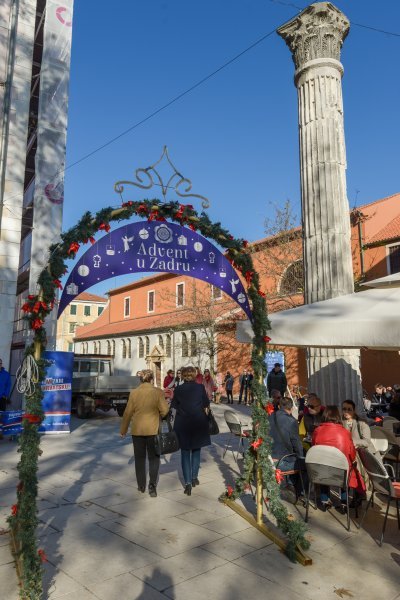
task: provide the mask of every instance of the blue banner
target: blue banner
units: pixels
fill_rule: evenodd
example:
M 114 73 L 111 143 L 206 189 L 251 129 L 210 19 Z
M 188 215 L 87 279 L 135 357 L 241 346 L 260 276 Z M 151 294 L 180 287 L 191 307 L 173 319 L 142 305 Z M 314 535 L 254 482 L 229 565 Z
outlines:
M 243 310 L 250 320 L 253 318 L 247 294 L 238 274 L 224 255 L 208 239 L 196 232 L 175 223 L 151 221 L 131 223 L 118 228 L 94 243 L 79 260 L 70 274 L 60 300 L 58 317 L 75 297 L 87 289 L 100 282 L 116 276 L 140 272 L 149 273 L 176 273 L 199 279 L 215 286 L 232 298 Z
M 71 405 L 72 391 L 73 352 L 44 351 L 43 356 L 44 359 L 50 361 L 50 365 L 47 367 L 45 379 L 42 383 L 42 389 L 44 394 L 42 402 L 45 418 L 38 430 L 42 433 L 49 433 L 70 432 Z
M 22 431 L 22 417 L 25 411 L 21 410 L 15 410 L 11 411 L 4 411 L 2 414 L 2 419 L 0 417 L 0 421 L 2 420 L 2 434 L 5 436 L 19 435 Z

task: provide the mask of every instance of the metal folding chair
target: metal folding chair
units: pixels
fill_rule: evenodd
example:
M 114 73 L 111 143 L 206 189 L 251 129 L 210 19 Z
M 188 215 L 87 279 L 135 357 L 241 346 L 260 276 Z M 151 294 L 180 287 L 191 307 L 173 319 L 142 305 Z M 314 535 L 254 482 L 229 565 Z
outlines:
M 230 449 L 236 462 L 237 462 L 240 451 L 244 454 L 245 451 L 244 440 L 249 437 L 250 432 L 249 425 L 242 423 L 237 415 L 238 414 L 231 410 L 224 410 L 224 417 L 230 431 L 230 435 L 228 439 L 224 450 L 223 457 L 224 458 L 228 449 L 229 445 L 233 442 L 234 438 L 238 438 L 238 444 L 235 458 L 235 452 L 232 444 Z
M 393 499 L 396 503 L 398 526 L 400 530 L 400 511 L 399 507 L 400 493 L 400 483 L 392 481 L 387 471 L 387 467 L 382 463 L 371 453 L 365 448 L 359 448 L 358 451 L 360 459 L 370 479 L 372 486 L 372 491 L 360 523 L 361 528 L 370 505 L 373 501 L 374 494 L 379 493 L 387 498 L 387 504 L 379 545 L 382 546 L 390 505 Z

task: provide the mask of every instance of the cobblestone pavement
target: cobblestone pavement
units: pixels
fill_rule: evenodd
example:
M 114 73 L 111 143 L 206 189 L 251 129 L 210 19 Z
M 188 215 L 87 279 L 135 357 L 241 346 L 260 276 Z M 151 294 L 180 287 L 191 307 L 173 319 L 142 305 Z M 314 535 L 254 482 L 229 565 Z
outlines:
M 39 539 L 48 557 L 44 580 L 44 599 L 159 600 L 170 598 L 177 600 L 241 600 L 245 598 L 324 600 L 347 598 L 367 600 L 400 600 L 400 533 L 397 527 L 395 508 L 391 511 L 384 545 L 380 549 L 376 542 L 383 518 L 380 502 L 371 509 L 362 532 L 352 523 L 351 533 L 344 528 L 345 517 L 333 510 L 328 513 L 310 510 L 310 529 L 312 566 L 306 567 L 291 563 L 269 540 L 217 500 L 220 493 L 233 481 L 238 468 L 230 451 L 222 458 L 223 451 L 228 435 L 223 416 L 226 405 L 215 405 L 214 410 L 222 432 L 213 439 L 212 446 L 203 450 L 199 486 L 194 489 L 191 497 L 184 496 L 180 478 L 179 453 L 162 459 L 157 499 L 137 491 L 130 438 L 121 441 L 118 434 L 120 418 L 113 413 L 99 414 L 93 419 L 82 422 L 73 417 L 72 434 L 43 437 L 39 476 Z M 16 443 L 3 440 L 0 444 L 0 529 L 6 526 L 6 518 L 15 499 L 18 455 Z M 7 537 L 4 533 L 0 538 L 0 597 L 9 600 L 18 598 L 17 580 Z M 249 418 L 249 408 L 235 404 L 233 408 Z M 301 518 L 305 510 L 301 506 L 290 510 Z

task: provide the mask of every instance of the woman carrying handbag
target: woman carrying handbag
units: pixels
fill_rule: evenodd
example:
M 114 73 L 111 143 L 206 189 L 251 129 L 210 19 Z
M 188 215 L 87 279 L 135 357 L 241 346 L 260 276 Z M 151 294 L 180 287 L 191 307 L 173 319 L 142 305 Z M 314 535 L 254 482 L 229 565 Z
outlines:
M 199 485 L 198 477 L 200 462 L 201 448 L 211 444 L 209 429 L 209 422 L 208 415 L 210 402 L 203 384 L 196 383 L 196 368 L 189 366 L 182 369 L 183 384 L 175 389 L 171 407 L 176 410 L 174 429 L 178 437 L 181 450 L 181 462 L 185 486 L 184 493 L 191 496 L 192 487 Z
M 131 391 L 128 402 L 122 420 L 120 430 L 121 437 L 125 437 L 130 423 L 134 450 L 136 478 L 139 492 L 144 493 L 146 489 L 146 455 L 149 463 L 149 496 L 157 497 L 156 487 L 160 462 L 160 456 L 156 451 L 155 443 L 159 428 L 159 420 L 167 415 L 169 411 L 169 406 L 164 397 L 164 391 L 153 386 L 154 376 L 152 370 L 143 370 L 141 376 L 141 386 Z

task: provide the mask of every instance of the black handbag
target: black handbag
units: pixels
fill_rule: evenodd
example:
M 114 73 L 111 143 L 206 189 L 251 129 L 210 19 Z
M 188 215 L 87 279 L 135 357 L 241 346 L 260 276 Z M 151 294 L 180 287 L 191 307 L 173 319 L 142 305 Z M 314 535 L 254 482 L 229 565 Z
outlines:
M 176 432 L 172 430 L 172 425 L 170 419 L 167 419 L 168 432 L 162 432 L 162 423 L 160 423 L 160 429 L 159 433 L 155 437 L 155 454 L 160 455 L 167 454 L 175 452 L 180 449 L 178 438 Z
M 219 434 L 219 427 L 217 422 L 210 408 L 209 411 L 208 415 L 209 429 L 209 434 L 211 435 L 215 435 Z

